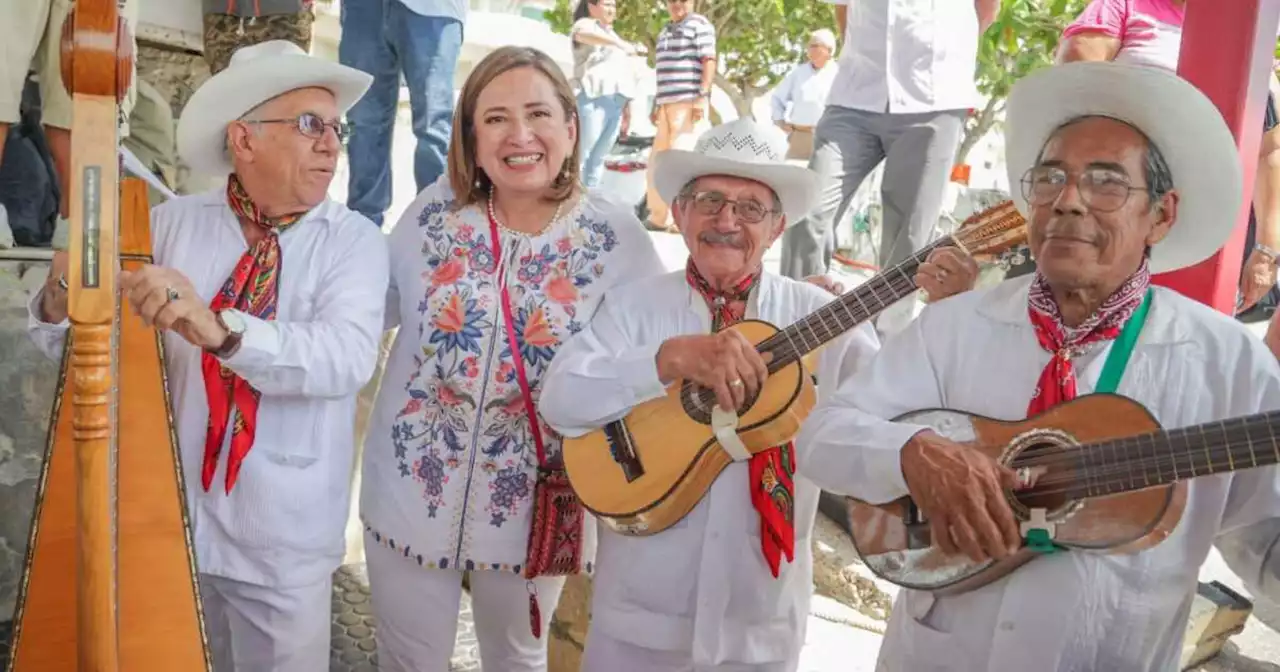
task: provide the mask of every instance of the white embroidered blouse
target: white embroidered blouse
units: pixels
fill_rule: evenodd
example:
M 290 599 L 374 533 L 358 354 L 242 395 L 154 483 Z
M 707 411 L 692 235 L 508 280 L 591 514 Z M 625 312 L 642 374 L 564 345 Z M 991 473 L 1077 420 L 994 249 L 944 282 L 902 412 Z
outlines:
M 538 460 L 501 310 L 498 274 L 504 274 L 511 302 L 512 318 L 528 381 L 536 402 L 542 377 L 559 346 L 588 323 L 609 287 L 666 271 L 646 231 L 630 209 L 594 194 L 571 198 L 558 217 L 537 235 L 500 230 L 501 268 L 496 270 L 487 212 L 482 204 L 453 210 L 453 193 L 444 177 L 419 195 L 390 233 L 391 277 L 387 311 L 388 327 L 399 326 L 378 395 L 364 448 L 361 516 L 371 538 L 425 567 L 521 572 L 525 562 Z M 594 521 L 587 519 L 582 569 L 589 571 L 595 544 Z M 560 438 L 544 423 L 540 423 L 547 453 L 559 452 Z

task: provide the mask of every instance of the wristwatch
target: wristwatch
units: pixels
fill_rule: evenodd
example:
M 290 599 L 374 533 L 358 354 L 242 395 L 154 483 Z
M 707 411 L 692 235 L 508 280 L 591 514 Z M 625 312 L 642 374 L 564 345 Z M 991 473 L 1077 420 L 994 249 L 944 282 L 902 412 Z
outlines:
M 247 325 L 243 313 L 234 309 L 225 309 L 215 314 L 215 318 L 219 325 L 228 332 L 228 336 L 219 348 L 209 350 L 214 356 L 223 359 L 230 357 L 239 349 Z

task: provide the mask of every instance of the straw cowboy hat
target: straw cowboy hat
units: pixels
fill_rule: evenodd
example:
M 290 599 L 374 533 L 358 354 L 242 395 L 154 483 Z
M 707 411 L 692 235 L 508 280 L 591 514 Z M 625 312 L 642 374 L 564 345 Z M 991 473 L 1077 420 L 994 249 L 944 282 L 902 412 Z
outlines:
M 1150 271 L 1165 272 L 1197 264 L 1221 248 L 1233 228 L 1242 203 L 1242 172 L 1233 136 L 1215 105 L 1191 84 L 1173 74 L 1160 69 L 1107 62 L 1077 62 L 1042 69 L 1016 82 L 1010 93 L 1005 134 L 1007 171 L 1013 198 L 1020 212 L 1029 217 L 1028 207 L 1019 184 L 1026 172 L 1034 166 L 1050 134 L 1065 122 L 1084 116 L 1101 116 L 1120 120 L 1140 130 L 1165 158 L 1179 196 L 1177 218 L 1166 237 L 1151 250 Z
M 664 201 L 671 204 L 684 186 L 698 177 L 714 175 L 734 176 L 757 181 L 773 189 L 781 202 L 788 227 L 801 219 L 812 206 L 818 192 L 818 176 L 806 167 L 788 164 L 785 159 L 788 147 L 786 135 L 775 126 L 761 124 L 749 119 L 740 119 L 717 126 L 699 136 L 693 150 L 670 149 L 657 154 L 652 165 L 655 189 Z
M 310 56 L 294 43 L 284 40 L 272 40 L 239 49 L 232 55 L 228 67 L 205 82 L 187 102 L 177 128 L 177 146 L 181 158 L 195 172 L 219 177 L 231 172 L 233 167 L 227 154 L 225 141 L 227 125 L 263 102 L 296 89 L 314 87 L 327 89 L 335 95 L 339 114 L 345 114 L 364 94 L 372 82 L 372 76 L 359 70 Z

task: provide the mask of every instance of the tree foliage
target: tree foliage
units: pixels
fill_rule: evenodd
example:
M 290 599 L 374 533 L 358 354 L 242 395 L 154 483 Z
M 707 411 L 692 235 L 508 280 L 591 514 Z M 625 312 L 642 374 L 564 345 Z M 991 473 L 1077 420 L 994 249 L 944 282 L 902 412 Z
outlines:
M 704 15 L 716 28 L 719 60 L 716 84 L 732 99 L 739 116 L 751 116 L 752 103 L 775 86 L 790 69 L 803 61 L 809 32 L 821 27 L 834 28 L 834 16 L 831 6 L 818 0 L 705 0 L 697 4 L 695 11 Z M 613 28 L 624 38 L 649 46 L 651 66 L 657 36 L 669 18 L 663 0 L 617 0 L 617 18 Z M 555 31 L 568 34 L 577 0 L 557 0 L 556 7 L 545 15 Z
M 963 163 L 968 153 L 977 143 L 1001 118 L 1010 89 L 1015 81 L 1035 70 L 1052 64 L 1057 52 L 1062 32 L 1084 8 L 1088 0 L 1003 0 L 1001 10 L 996 20 L 981 38 L 975 80 L 978 90 L 986 99 L 986 103 L 966 120 L 963 138 L 957 154 L 956 163 Z

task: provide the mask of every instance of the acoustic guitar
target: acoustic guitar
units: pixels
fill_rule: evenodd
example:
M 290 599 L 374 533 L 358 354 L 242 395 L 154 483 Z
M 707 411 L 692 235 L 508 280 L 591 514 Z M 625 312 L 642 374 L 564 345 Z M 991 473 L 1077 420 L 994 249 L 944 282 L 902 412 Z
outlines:
M 923 410 L 900 416 L 899 421 L 929 426 L 940 435 L 966 445 L 1013 469 L 1028 468 L 1035 477 L 1033 487 L 1005 494 L 1028 543 L 1014 555 L 1002 560 L 973 561 L 963 554 L 947 555 L 932 544 L 931 528 L 909 496 L 880 506 L 848 498 L 848 512 L 853 541 L 864 563 L 877 575 L 902 587 L 945 595 L 961 594 L 996 581 L 1043 554 L 1069 549 L 1105 553 L 1134 553 L 1156 546 L 1173 532 L 1185 508 L 1188 479 L 1280 463 L 1280 411 L 1164 431 L 1143 405 L 1123 396 L 1097 392 L 1066 402 L 1024 421 L 1006 422 L 950 410 Z
M 120 266 L 132 270 L 152 261 L 146 184 L 137 178 L 121 181 L 117 141 L 119 103 L 129 86 L 133 56 L 125 22 L 119 16 L 116 0 L 78 0 L 64 25 L 61 58 L 62 77 L 73 98 L 70 197 L 70 248 L 67 274 L 70 332 L 67 338 L 17 606 L 9 672 L 199 672 L 209 668 L 182 478 L 159 334 L 129 310 L 121 310 L 117 282 Z
M 875 316 L 887 307 L 917 291 L 914 272 L 933 250 L 945 246 L 959 246 L 971 254 L 992 253 L 1017 245 L 1025 238 L 1025 221 L 1010 201 L 969 217 L 956 232 L 929 245 L 901 263 L 886 270 L 784 330 L 755 319 L 729 327 L 742 333 L 763 354 L 770 353 L 769 376 L 753 398 L 748 398 L 740 409 L 726 411 L 716 406 L 714 391 L 685 381 L 675 381 L 664 396 L 637 406 L 625 417 L 581 437 L 564 439 L 563 456 L 566 472 L 584 507 L 616 532 L 639 537 L 658 533 L 683 518 L 701 499 L 722 470 L 730 464 L 792 439 L 816 402 L 816 390 L 805 360 L 827 343 Z

